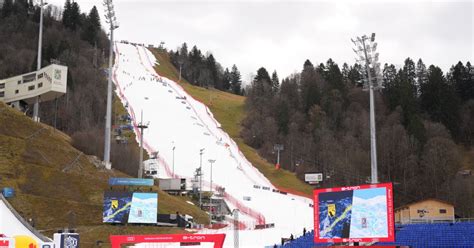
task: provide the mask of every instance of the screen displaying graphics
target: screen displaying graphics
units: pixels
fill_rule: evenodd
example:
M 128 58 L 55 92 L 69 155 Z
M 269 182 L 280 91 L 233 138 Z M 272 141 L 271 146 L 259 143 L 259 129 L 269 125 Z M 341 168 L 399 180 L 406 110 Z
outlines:
M 104 196 L 103 211 L 103 222 L 108 223 L 127 223 L 131 205 L 132 197 L 133 192 L 105 192 Z
M 394 241 L 394 229 L 392 187 L 391 183 L 384 184 L 364 185 L 338 188 L 318 189 L 314 190 L 314 204 L 315 242 L 351 242 Z
M 103 223 L 157 223 L 158 193 L 120 192 L 105 192 L 104 196 L 103 211 Z
M 132 199 L 132 204 L 130 210 L 128 221 L 130 223 L 157 223 L 158 193 L 134 193 Z

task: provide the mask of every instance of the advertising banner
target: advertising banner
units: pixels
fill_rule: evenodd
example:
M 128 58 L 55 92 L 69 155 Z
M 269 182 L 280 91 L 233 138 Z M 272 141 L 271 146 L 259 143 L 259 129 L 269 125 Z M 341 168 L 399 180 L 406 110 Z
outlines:
M 158 201 L 158 193 L 133 193 L 132 202 L 130 212 L 128 219 L 128 223 L 157 223 Z
M 121 245 L 127 244 L 150 243 L 205 243 L 207 242 L 214 243 L 214 248 L 222 248 L 225 238 L 225 234 L 160 234 L 158 235 L 111 235 L 110 238 L 111 244 L 111 248 L 119 248 L 123 246 Z
M 112 186 L 152 186 L 154 185 L 154 181 L 153 179 L 149 179 L 131 178 L 109 178 L 109 185 Z
M 79 248 L 79 234 L 61 234 L 61 237 L 60 248 Z
M 105 192 L 104 196 L 103 209 L 103 223 L 127 223 L 131 205 L 132 203 L 132 192 Z
M 385 183 L 383 184 L 363 185 L 337 188 L 317 189 L 313 191 L 314 205 L 314 227 L 315 233 L 314 242 L 319 243 L 329 242 L 333 243 L 342 242 L 389 242 L 394 241 L 393 189 L 391 183 Z
M 305 182 L 311 183 L 315 183 L 323 181 L 323 174 L 321 173 L 306 173 L 305 176 Z
M 0 237 L 0 248 L 15 248 L 15 239 L 12 238 Z
M 134 223 L 153 224 L 157 223 L 158 203 L 158 193 L 125 192 L 104 192 L 103 213 L 103 223 Z

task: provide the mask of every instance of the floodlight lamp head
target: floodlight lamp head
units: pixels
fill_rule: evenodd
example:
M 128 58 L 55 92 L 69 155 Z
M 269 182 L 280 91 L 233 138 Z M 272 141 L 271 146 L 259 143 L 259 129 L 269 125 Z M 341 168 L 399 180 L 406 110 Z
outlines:
M 377 44 L 375 41 L 372 46 L 372 50 L 375 51 L 376 51 L 377 45 Z
M 372 33 L 371 37 L 371 41 L 374 42 L 375 40 L 375 33 Z

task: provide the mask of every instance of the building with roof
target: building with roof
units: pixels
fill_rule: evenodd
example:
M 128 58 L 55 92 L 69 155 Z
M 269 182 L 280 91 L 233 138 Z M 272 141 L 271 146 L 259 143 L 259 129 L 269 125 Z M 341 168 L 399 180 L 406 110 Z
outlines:
M 38 95 L 42 102 L 56 99 L 66 93 L 67 87 L 67 67 L 62 65 L 52 64 L 51 65 L 44 67 L 39 70 L 12 77 L 5 79 L 0 79 L 0 100 L 18 109 L 24 109 L 26 106 L 35 104 L 35 99 Z
M 447 202 L 441 200 L 435 199 L 427 199 L 402 206 L 395 209 L 395 223 L 399 224 L 416 223 L 446 222 L 454 222 L 455 217 L 454 212 L 454 206 Z

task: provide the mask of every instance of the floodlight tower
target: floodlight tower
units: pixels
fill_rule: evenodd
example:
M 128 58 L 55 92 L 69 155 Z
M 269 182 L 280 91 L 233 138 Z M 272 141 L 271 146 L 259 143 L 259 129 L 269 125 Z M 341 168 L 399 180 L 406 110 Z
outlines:
M 172 167 L 173 179 L 175 176 L 175 172 L 174 168 L 175 162 L 175 149 L 176 147 L 173 140 L 172 155 Z
M 208 161 L 210 164 L 210 170 L 211 168 L 210 173 L 210 192 L 212 192 L 212 181 L 213 183 L 212 178 L 212 166 L 214 162 L 215 164 L 216 160 L 214 159 L 209 159 Z
M 369 89 L 370 105 L 370 129 L 371 151 L 371 183 L 378 183 L 377 161 L 376 142 L 375 110 L 374 109 L 374 95 L 373 90 L 383 88 L 381 84 L 382 83 L 380 69 L 380 64 L 378 61 L 379 54 L 375 52 L 378 44 L 375 42 L 375 33 L 372 33 L 371 38 L 365 35 L 356 38 L 356 40 L 351 39 L 356 48 L 352 50 L 357 54 L 356 61 L 364 66 L 365 70 L 363 71 L 364 89 Z
M 143 109 L 141 112 L 141 121 L 137 126 L 140 130 L 140 148 L 139 163 L 138 178 L 142 178 L 143 176 L 143 141 L 144 129 L 148 128 L 148 125 L 143 123 Z
M 275 150 L 273 151 L 277 151 L 277 160 L 276 165 L 275 165 L 278 170 L 280 166 L 280 152 L 285 149 L 284 148 L 283 144 L 275 144 L 273 149 Z
M 202 148 L 201 150 L 200 148 L 200 159 L 199 176 L 200 185 L 199 188 L 199 207 L 202 208 L 202 158 L 203 152 L 205 149 L 206 148 Z
M 39 31 L 38 44 L 37 65 L 37 70 L 41 70 L 42 52 L 42 46 L 43 26 L 43 7 L 47 5 L 48 3 L 42 1 L 44 0 L 40 0 L 40 5 L 39 3 L 40 11 L 40 16 Z M 38 95 L 36 98 L 35 96 L 35 101 L 33 111 L 33 119 L 35 122 L 39 122 L 39 102 L 40 98 Z
M 112 0 L 104 0 L 103 4 L 105 8 L 106 13 L 105 15 L 106 21 L 109 25 L 110 33 L 109 60 L 108 76 L 107 99 L 106 119 L 105 126 L 104 162 L 104 164 L 107 169 L 111 169 L 110 156 L 110 149 L 111 129 L 111 125 L 112 91 L 112 79 L 113 47 L 114 42 L 113 39 L 113 31 L 119 27 L 118 23 L 116 19 L 114 8 Z

